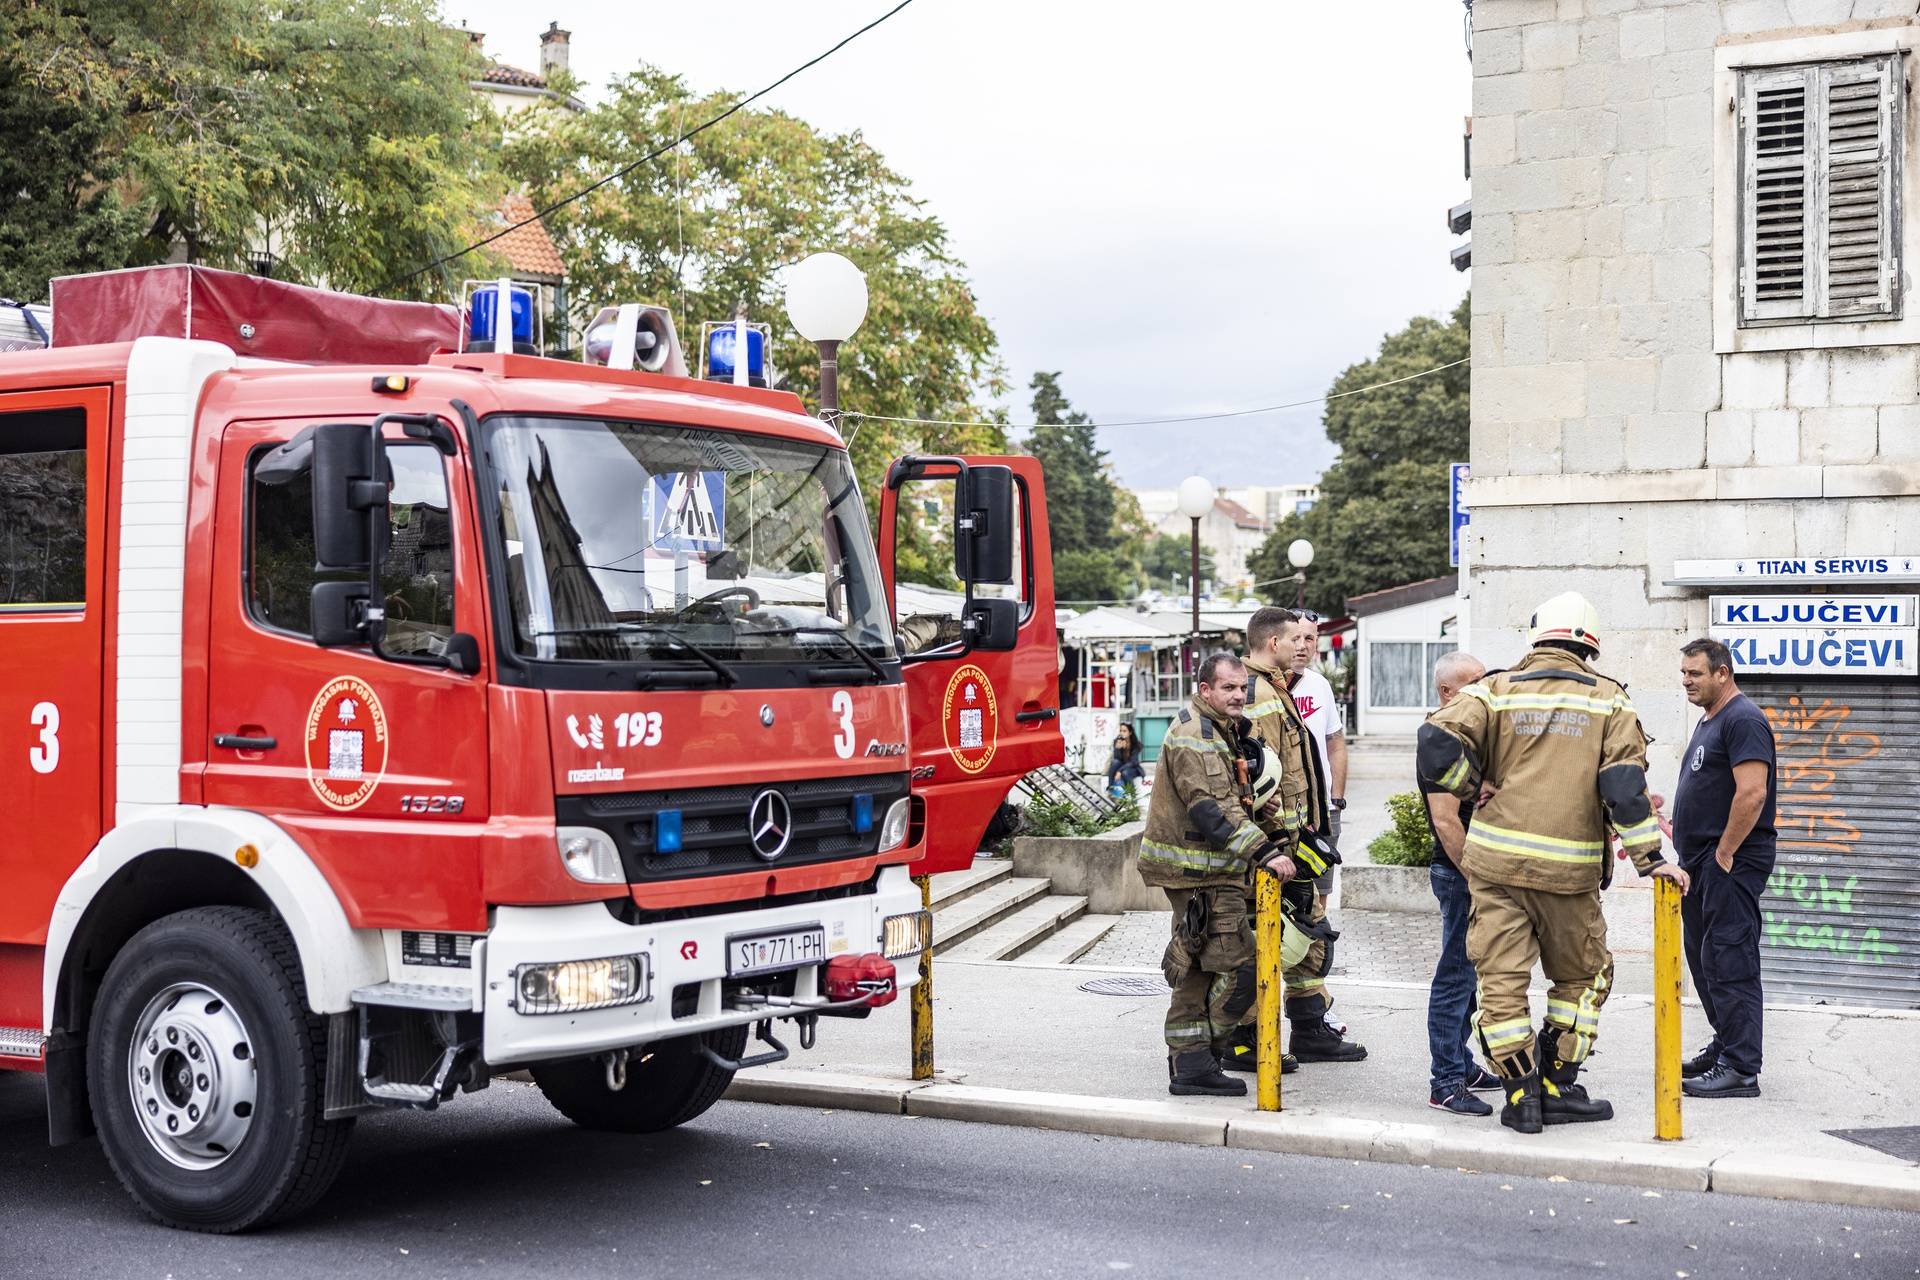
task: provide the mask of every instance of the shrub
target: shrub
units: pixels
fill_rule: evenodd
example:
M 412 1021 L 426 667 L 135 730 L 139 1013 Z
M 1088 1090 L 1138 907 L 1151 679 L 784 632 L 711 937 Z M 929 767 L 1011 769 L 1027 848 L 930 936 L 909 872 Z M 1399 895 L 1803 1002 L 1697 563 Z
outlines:
M 1368 847 L 1369 857 L 1374 864 L 1418 867 L 1430 865 L 1432 851 L 1424 798 L 1416 793 L 1397 793 L 1388 798 L 1387 805 L 1392 821 L 1391 827 L 1373 840 Z
M 1139 819 L 1140 813 L 1137 795 L 1130 785 L 1109 815 L 1090 814 L 1067 802 L 1039 795 L 1026 806 L 1022 834 L 1045 837 L 1090 837 Z

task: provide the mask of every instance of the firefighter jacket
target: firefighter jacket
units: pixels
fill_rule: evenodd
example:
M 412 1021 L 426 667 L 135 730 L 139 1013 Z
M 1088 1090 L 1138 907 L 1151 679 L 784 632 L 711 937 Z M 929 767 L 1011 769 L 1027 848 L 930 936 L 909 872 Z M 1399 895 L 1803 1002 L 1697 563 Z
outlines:
M 1578 656 L 1555 647 L 1537 647 L 1511 670 L 1488 673 L 1430 716 L 1418 735 L 1419 774 L 1463 799 L 1475 797 L 1483 781 L 1498 789 L 1469 826 L 1462 862 L 1472 876 L 1501 884 L 1558 893 L 1596 891 L 1609 877 L 1609 832 L 1617 836 L 1642 875 L 1662 861 L 1660 832 L 1645 786 L 1646 738 L 1623 686 L 1592 671 Z
M 1252 676 L 1247 713 L 1256 739 L 1273 749 L 1282 764 L 1281 802 L 1277 813 L 1265 820 L 1265 828 L 1280 848 L 1291 855 L 1296 849 L 1303 826 L 1308 825 L 1324 830 L 1324 795 L 1316 796 L 1317 752 L 1287 688 L 1284 675 L 1248 661 L 1247 666 Z M 1323 868 L 1307 870 L 1310 875 L 1323 874 Z
M 1238 769 L 1241 727 L 1214 710 L 1196 695 L 1179 713 L 1162 742 L 1139 858 L 1139 869 L 1146 883 L 1155 887 L 1189 889 L 1221 885 L 1246 886 L 1253 866 L 1275 853 L 1266 834 L 1249 816 Z

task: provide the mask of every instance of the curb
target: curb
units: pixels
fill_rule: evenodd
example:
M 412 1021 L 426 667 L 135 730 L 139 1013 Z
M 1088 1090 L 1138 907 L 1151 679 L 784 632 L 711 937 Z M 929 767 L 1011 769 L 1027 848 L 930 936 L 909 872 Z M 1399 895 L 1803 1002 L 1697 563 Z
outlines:
M 1303 1108 L 1279 1114 L 1214 1112 L 1195 1105 L 967 1085 L 940 1080 L 923 1082 L 831 1072 L 763 1069 L 737 1077 L 725 1095 L 729 1100 L 816 1107 L 1047 1129 L 1097 1135 L 1387 1163 L 1454 1167 L 1465 1170 L 1606 1184 L 1728 1194 L 1920 1212 L 1920 1168 L 1802 1157 L 1788 1164 L 1778 1156 L 1703 1146 L 1691 1148 L 1620 1142 L 1560 1144 L 1547 1135 L 1522 1141 L 1463 1135 L 1433 1126 L 1342 1117 Z

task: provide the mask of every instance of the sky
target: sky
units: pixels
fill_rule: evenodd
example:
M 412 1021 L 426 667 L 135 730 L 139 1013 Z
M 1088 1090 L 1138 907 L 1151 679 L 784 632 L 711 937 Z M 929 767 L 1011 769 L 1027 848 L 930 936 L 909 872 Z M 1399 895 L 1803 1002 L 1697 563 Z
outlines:
M 1069 398 L 1100 422 L 1222 411 L 1308 399 L 1414 315 L 1450 312 L 1469 280 L 1451 267 L 1445 209 L 1467 198 L 1460 136 L 1472 93 L 1458 0 L 1372 0 L 1368 3 L 1231 0 L 1168 6 L 1101 0 L 916 0 L 906 10 L 762 100 L 828 131 L 860 131 L 941 218 L 1000 342 L 1012 422 L 1028 421 L 1026 387 L 1035 370 L 1058 370 Z M 696 89 L 757 90 L 890 8 L 890 0 L 745 0 L 656 7 L 594 0 L 443 0 L 447 20 L 484 33 L 487 54 L 516 66 L 538 68 L 538 36 L 552 20 L 571 32 L 572 69 L 590 91 L 644 61 L 683 75 Z M 1099 433 L 1121 481 L 1134 489 L 1166 487 L 1195 472 L 1224 485 L 1312 481 L 1334 456 L 1313 406 L 1208 425 L 1112 428 Z

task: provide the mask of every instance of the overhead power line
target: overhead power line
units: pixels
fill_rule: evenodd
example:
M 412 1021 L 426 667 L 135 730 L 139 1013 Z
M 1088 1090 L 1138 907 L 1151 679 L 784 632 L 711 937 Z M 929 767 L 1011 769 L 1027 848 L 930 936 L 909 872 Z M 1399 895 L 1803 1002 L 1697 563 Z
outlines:
M 537 210 L 531 215 L 461 249 L 384 283 L 375 292 L 383 292 L 476 251 L 523 227 L 534 223 L 665 154 L 702 132 L 720 123 L 836 53 L 857 39 L 881 25 L 909 6 L 914 0 L 901 0 L 890 9 L 816 56 L 754 93 L 738 100 L 724 110 L 629 164 L 606 175 L 574 193 Z
M 1202 422 L 1251 416 L 1318 404 L 1402 384 L 1469 363 L 1469 356 L 1409 375 L 1319 397 L 1272 405 L 1195 415 L 1091 423 L 1086 425 L 1103 428 L 1136 427 Z M 841 410 L 838 417 L 926 426 L 971 427 L 993 427 L 1028 430 L 1042 424 L 1026 423 L 1006 423 L 978 420 L 927 419 L 867 414 L 850 410 Z

